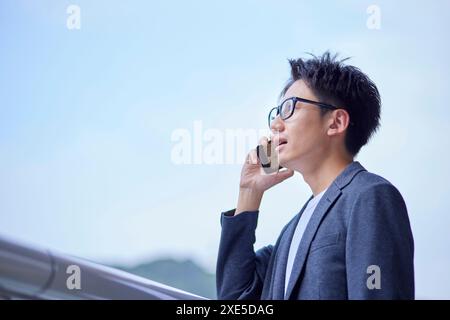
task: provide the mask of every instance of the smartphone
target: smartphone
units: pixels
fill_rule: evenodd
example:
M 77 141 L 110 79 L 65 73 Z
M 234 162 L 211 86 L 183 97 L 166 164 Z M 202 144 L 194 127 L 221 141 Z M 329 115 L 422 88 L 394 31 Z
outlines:
M 278 154 L 275 150 L 275 148 L 272 148 L 272 141 L 268 139 L 267 147 L 266 147 L 262 145 L 258 145 L 256 149 L 257 156 L 264 171 L 267 174 L 277 173 L 279 170 L 283 168 L 283 167 L 279 165 Z

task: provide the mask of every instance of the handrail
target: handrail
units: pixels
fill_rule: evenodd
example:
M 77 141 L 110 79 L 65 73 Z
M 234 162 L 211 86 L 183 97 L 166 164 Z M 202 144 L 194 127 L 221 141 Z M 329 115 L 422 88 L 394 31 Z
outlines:
M 207 299 L 166 285 L 116 269 L 82 259 L 26 244 L 0 236 L 0 299 L 90 299 L 118 299 L 122 300 L 131 299 L 183 300 L 202 299 Z

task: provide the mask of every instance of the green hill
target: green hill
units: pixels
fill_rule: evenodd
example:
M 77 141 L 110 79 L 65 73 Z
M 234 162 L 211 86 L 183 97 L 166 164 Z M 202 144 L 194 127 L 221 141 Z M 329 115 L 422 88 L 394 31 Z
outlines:
M 216 292 L 215 275 L 207 272 L 191 260 L 178 261 L 171 259 L 163 259 L 141 264 L 130 268 L 119 266 L 113 266 L 131 273 L 183 290 L 212 299 L 216 299 Z

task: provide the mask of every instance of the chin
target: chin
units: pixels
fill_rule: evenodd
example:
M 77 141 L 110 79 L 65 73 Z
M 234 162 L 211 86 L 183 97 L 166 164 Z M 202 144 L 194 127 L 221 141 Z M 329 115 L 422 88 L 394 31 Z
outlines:
M 299 157 L 298 155 L 294 156 L 290 156 L 286 154 L 284 154 L 279 156 L 279 165 L 283 167 L 292 170 L 297 171 L 299 164 Z
M 285 168 L 290 169 L 291 169 L 290 162 L 289 164 L 289 159 L 284 158 L 286 157 L 280 156 L 279 159 L 279 165 Z

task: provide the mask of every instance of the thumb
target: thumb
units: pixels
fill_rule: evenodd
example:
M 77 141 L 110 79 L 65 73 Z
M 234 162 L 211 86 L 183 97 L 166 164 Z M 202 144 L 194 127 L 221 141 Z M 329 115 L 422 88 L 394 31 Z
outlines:
M 280 171 L 276 174 L 274 176 L 275 183 L 279 183 L 293 176 L 294 175 L 294 171 L 290 169 L 285 170 L 281 171 Z

